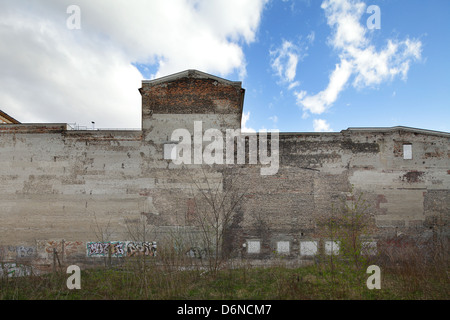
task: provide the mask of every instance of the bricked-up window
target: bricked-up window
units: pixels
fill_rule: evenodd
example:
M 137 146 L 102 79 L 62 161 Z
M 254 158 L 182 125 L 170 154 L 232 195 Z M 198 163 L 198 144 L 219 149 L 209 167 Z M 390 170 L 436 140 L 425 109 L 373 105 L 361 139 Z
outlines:
M 408 160 L 412 159 L 412 144 L 403 144 L 403 159 Z
M 289 254 L 290 250 L 290 242 L 288 241 L 278 241 L 277 244 L 277 253 L 282 254 Z
M 340 246 L 340 242 L 338 241 L 326 241 L 325 244 L 325 253 L 328 255 L 338 255 L 339 253 Z
M 251 240 L 247 241 L 247 252 L 251 254 L 256 254 L 260 253 L 260 241 L 258 240 Z
M 300 255 L 305 256 L 313 256 L 317 254 L 318 249 L 318 245 L 317 241 L 301 241 L 300 244 Z

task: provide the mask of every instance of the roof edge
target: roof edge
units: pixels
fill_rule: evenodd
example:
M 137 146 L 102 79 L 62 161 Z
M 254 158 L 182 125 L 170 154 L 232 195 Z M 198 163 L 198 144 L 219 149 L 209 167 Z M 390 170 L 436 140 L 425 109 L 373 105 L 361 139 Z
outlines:
M 242 81 L 232 81 L 210 74 L 194 69 L 188 69 L 183 71 L 151 80 L 142 80 L 142 84 L 153 85 L 157 85 L 162 83 L 169 82 L 179 79 L 187 77 L 199 79 L 212 79 L 225 84 L 236 86 L 242 86 Z
M 4 111 L 0 110 L 0 117 L 4 118 L 5 119 L 11 123 L 12 124 L 20 124 L 20 122 L 6 113 Z
M 418 128 L 403 126 L 395 126 L 393 127 L 350 127 L 346 130 L 342 130 L 341 132 L 352 131 L 357 131 L 362 132 L 366 131 L 377 132 L 384 132 L 403 131 L 433 135 L 437 135 L 446 136 L 450 137 L 450 133 L 448 132 L 438 131 Z

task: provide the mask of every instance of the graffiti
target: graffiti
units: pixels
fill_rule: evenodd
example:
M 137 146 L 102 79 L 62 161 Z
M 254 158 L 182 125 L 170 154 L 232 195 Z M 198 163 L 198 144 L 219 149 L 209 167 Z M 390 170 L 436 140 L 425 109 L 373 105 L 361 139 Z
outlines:
M 125 255 L 125 243 L 117 241 L 118 242 L 87 242 L 87 256 L 91 257 L 95 256 L 96 257 L 109 257 L 107 256 L 116 257 L 121 257 Z
M 111 254 L 111 257 L 140 256 L 156 256 L 156 249 L 157 247 L 156 242 L 144 242 L 122 241 L 117 241 L 113 242 L 87 242 L 87 257 L 107 257 Z
M 69 255 L 76 253 L 80 251 L 80 247 L 84 244 L 82 242 L 78 241 L 63 241 L 65 240 L 59 241 L 51 240 L 46 242 L 44 245 L 46 254 L 47 253 L 53 253 L 53 250 L 56 249 L 56 251 L 61 253 L 64 252 L 64 255 L 68 256 Z
M 127 256 L 143 256 L 141 255 L 150 256 L 156 256 L 156 249 L 157 247 L 156 242 L 128 242 L 127 245 Z
M 12 260 L 18 258 L 23 258 L 34 257 L 36 254 L 36 248 L 34 247 L 22 246 L 7 246 L 3 247 L 0 247 L 0 258 L 8 260 Z
M 21 264 L 11 263 L 4 263 L 0 265 L 0 276 L 11 277 L 15 277 L 28 276 L 32 274 L 33 270 L 31 266 L 26 266 Z
M 20 246 L 18 247 L 17 248 L 17 257 L 21 258 L 26 257 L 30 257 L 34 255 L 35 253 L 35 249 L 34 247 L 30 247 Z

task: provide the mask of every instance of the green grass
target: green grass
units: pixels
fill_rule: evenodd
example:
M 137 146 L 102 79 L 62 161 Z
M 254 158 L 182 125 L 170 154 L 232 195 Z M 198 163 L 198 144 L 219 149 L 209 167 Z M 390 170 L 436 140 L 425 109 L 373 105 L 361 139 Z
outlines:
M 449 299 L 449 284 L 446 272 L 437 272 L 433 269 L 417 274 L 394 268 L 382 268 L 381 290 L 369 290 L 366 285 L 366 281 L 369 276 L 364 270 L 360 271 L 324 266 L 312 266 L 297 268 L 290 268 L 281 266 L 264 268 L 247 266 L 235 269 L 222 270 L 215 274 L 200 270 L 186 271 L 167 271 L 163 268 L 149 265 L 145 273 L 134 269 L 107 269 L 103 268 L 84 270 L 81 274 L 81 290 L 69 290 L 66 286 L 66 280 L 70 275 L 63 273 L 56 273 L 39 276 L 33 276 L 17 278 L 3 278 L 0 282 L 0 299 L 7 300 L 37 300 L 41 299 L 52 300 L 132 299 L 185 300 L 194 299 L 207 300 L 211 299 L 220 300 L 246 299 L 263 300 L 324 300 L 339 299 L 352 300 L 356 299 L 371 300 L 376 299 L 391 300 L 406 299 L 410 300 L 433 299 Z

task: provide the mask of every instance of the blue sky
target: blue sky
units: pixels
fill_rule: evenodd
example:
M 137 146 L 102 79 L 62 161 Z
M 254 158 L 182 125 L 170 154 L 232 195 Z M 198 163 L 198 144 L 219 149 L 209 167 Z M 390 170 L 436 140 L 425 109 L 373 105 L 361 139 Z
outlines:
M 446 0 L 219 0 L 124 1 L 5 0 L 0 3 L 0 63 L 0 109 L 23 122 L 65 122 L 89 127 L 93 120 L 98 128 L 136 128 L 140 126 L 140 97 L 137 89 L 143 79 L 151 79 L 187 69 L 196 69 L 232 80 L 242 81 L 246 94 L 244 106 L 244 127 L 256 130 L 275 129 L 286 132 L 338 131 L 352 127 L 387 127 L 399 125 L 450 132 L 450 34 L 450 1 Z M 66 10 L 73 4 L 79 7 L 79 28 L 70 28 L 75 12 Z M 372 17 L 379 21 L 380 29 L 369 29 L 366 21 Z M 365 10 L 373 4 L 379 9 L 379 16 Z
M 450 35 L 450 1 L 366 1 L 367 5 L 378 5 L 381 13 L 381 29 L 367 30 L 367 37 L 377 50 L 382 51 L 389 39 L 400 41 L 411 39 L 419 41 L 422 45 L 421 58 L 411 61 L 406 77 L 399 75 L 384 80 L 377 84 L 355 88 L 351 84 L 354 74 L 329 108 L 321 114 L 310 114 L 306 119 L 293 91 L 288 89 L 287 83 L 282 83 L 271 66 L 271 57 L 269 52 L 280 46 L 283 41 L 290 41 L 298 47 L 300 59 L 297 65 L 294 81 L 299 81 L 300 85 L 296 89 L 316 93 L 327 88 L 330 74 L 339 62 L 339 51 L 331 47 L 328 42 L 333 35 L 320 1 L 276 1 L 269 4 L 263 14 L 257 43 L 245 48 L 248 74 L 243 83 L 247 90 L 244 112 L 251 112 L 246 126 L 256 129 L 263 128 L 277 128 L 283 131 L 314 131 L 313 119 L 323 119 L 334 132 L 351 127 L 380 127 L 401 125 L 443 131 L 450 131 Z M 360 24 L 367 28 L 366 21 L 372 14 L 362 14 Z M 309 42 L 307 36 L 314 33 L 314 42 Z

